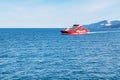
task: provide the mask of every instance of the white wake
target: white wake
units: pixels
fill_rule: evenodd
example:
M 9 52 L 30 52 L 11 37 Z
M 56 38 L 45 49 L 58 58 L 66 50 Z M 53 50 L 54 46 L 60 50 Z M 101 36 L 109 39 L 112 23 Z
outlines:
M 95 32 L 89 32 L 89 34 L 94 34 L 105 33 L 120 33 L 120 31 L 97 31 Z

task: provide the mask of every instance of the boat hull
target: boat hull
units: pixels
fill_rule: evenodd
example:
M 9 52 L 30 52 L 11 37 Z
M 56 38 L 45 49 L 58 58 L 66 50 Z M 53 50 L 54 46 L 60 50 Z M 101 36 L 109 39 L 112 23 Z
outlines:
M 81 31 L 80 32 L 74 31 L 69 31 L 61 30 L 61 33 L 64 34 L 68 34 L 72 35 L 77 34 L 86 34 L 90 32 L 89 30 Z
M 86 34 L 90 32 L 89 30 L 82 26 L 77 25 L 73 25 L 72 28 L 68 28 L 64 30 L 61 30 L 61 33 L 64 34 L 71 34 L 69 35 L 76 34 Z

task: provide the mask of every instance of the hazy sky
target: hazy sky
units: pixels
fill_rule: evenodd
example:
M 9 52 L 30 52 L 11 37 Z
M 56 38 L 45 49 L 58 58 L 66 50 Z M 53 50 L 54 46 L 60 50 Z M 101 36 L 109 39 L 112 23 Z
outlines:
M 12 27 L 15 28 L 20 27 L 25 28 L 23 27 L 32 28 L 36 27 L 40 28 L 53 27 L 53 28 L 60 27 L 67 27 L 65 26 L 71 25 L 75 23 L 82 24 L 87 24 L 97 22 L 101 20 L 120 20 L 120 0 L 0 0 L 0 27 L 3 28 L 7 27 L 8 28 Z

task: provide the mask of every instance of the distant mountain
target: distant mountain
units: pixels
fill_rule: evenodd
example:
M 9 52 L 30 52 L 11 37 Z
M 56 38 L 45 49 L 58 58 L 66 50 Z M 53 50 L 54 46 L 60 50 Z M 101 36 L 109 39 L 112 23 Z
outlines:
M 120 27 L 120 21 L 118 20 L 111 21 L 105 20 L 99 22 L 86 25 L 84 25 L 85 27 L 90 28 L 102 28 L 100 27 L 106 28 L 110 28 L 108 27 L 112 28 L 116 28 Z

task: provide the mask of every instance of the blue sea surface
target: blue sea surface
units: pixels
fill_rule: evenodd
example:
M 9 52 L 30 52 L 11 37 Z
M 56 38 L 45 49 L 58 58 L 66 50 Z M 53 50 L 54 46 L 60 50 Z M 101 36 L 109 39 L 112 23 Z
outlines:
M 14 29 L 16 28 L 11 29 L 7 29 L 1 28 L 0 31 L 0 80 L 120 80 L 120 28 L 107 28 L 91 29 L 91 33 L 83 35 L 62 35 L 60 32 L 61 28 L 49 28 L 27 29 L 29 28 L 23 29 Z

